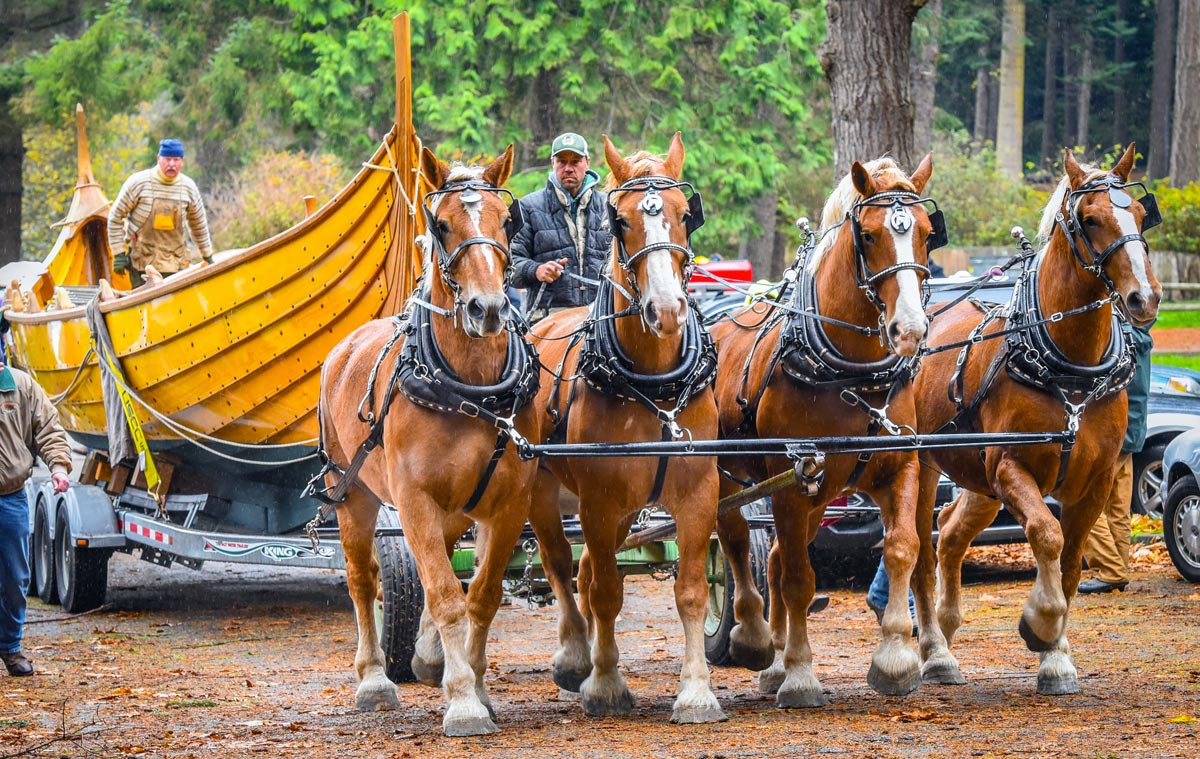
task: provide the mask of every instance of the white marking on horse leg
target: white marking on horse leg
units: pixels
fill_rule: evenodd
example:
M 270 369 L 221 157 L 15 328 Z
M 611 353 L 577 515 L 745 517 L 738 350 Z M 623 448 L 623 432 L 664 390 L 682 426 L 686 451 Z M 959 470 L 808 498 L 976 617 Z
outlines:
M 1076 693 L 1080 690 L 1077 671 L 1071 660 L 1069 645 L 1065 634 L 1057 640 L 1052 648 L 1039 654 L 1040 661 L 1037 682 L 1037 693 L 1045 695 L 1064 695 Z
M 1059 640 L 1064 633 L 1068 608 L 1067 602 L 1062 589 L 1062 577 L 1060 561 L 1056 558 L 1045 562 L 1039 560 L 1037 576 L 1023 611 L 1022 619 L 1039 640 L 1048 643 Z
M 800 611 L 799 618 L 789 607 L 787 641 L 784 653 L 785 678 L 777 693 L 777 705 L 782 708 L 807 708 L 826 706 L 828 702 L 821 685 L 812 670 L 812 656 L 807 634 L 806 609 Z
M 444 654 L 441 639 L 426 603 L 423 607 L 411 665 L 415 677 L 424 684 L 432 686 L 441 686 L 444 662 Z
M 1139 294 L 1144 298 L 1148 299 L 1152 297 L 1153 293 L 1145 263 L 1147 252 L 1144 244 L 1136 241 L 1129 241 L 1123 246 L 1130 262 L 1131 269 L 1138 284 Z M 1135 218 L 1129 210 L 1113 206 L 1112 210 L 1122 236 L 1139 234 Z
M 921 627 L 919 643 L 920 657 L 922 661 L 922 681 L 926 683 L 943 684 L 961 684 L 965 683 L 957 660 L 950 651 L 950 642 L 943 630 L 946 625 L 938 619 L 938 609 L 934 608 L 934 624 Z M 941 569 L 939 565 L 935 570 L 935 599 L 939 599 L 942 591 Z M 952 637 L 957 625 L 949 633 Z

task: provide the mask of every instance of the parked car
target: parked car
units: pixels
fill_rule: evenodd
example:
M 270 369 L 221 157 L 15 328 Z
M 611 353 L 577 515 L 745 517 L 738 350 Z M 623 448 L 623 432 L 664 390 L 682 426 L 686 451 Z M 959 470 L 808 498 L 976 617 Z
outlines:
M 1166 492 L 1163 509 L 1163 536 L 1172 562 L 1183 577 L 1191 583 L 1200 583 L 1200 427 L 1177 436 L 1166 448 L 1163 457 L 1163 487 Z

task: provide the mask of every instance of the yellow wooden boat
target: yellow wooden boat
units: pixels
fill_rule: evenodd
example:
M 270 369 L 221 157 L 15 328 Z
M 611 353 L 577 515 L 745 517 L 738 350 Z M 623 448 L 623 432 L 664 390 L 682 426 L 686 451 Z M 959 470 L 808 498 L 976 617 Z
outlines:
M 335 344 L 365 321 L 399 312 L 420 270 L 411 241 L 419 231 L 418 142 L 413 129 L 407 16 L 396 18 L 397 121 L 381 146 L 343 190 L 296 226 L 243 250 L 218 255 L 214 265 L 189 269 L 156 286 L 146 286 L 98 306 L 151 449 L 177 448 L 186 438 L 214 442 L 312 447 L 318 434 L 316 411 L 321 363 Z M 90 447 L 106 449 L 106 418 L 99 367 L 82 301 L 112 268 L 105 235 L 108 202 L 92 176 L 85 134 L 81 130 L 79 183 L 63 231 L 33 292 L 40 304 L 52 302 L 56 288 L 65 285 L 77 305 L 34 312 L 10 312 L 12 363 L 30 373 L 55 400 L 65 429 Z

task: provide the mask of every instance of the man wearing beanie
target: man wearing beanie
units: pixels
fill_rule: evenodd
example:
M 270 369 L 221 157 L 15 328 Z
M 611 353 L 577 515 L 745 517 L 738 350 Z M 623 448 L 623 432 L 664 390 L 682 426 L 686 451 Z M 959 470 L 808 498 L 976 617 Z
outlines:
M 550 312 L 565 308 L 588 305 L 596 298 L 597 287 L 589 283 L 599 280 L 612 246 L 612 235 L 604 228 L 606 195 L 597 188 L 598 174 L 590 169 L 588 144 L 582 136 L 569 132 L 558 136 L 551 145 L 551 166 L 546 187 L 530 194 L 520 200 L 525 223 L 510 245 L 514 269 L 513 286 L 526 289 L 525 302 L 530 321 L 535 321 Z
M 156 167 L 137 172 L 126 180 L 110 210 L 108 220 L 108 242 L 113 255 L 113 269 L 117 274 L 129 270 L 134 288 L 143 285 L 146 266 L 152 266 L 166 277 L 188 268 L 190 261 L 186 240 L 185 223 L 205 263 L 212 263 L 213 250 L 204 205 L 195 182 L 183 173 L 184 151 L 182 143 L 176 139 L 163 139 L 160 144 Z

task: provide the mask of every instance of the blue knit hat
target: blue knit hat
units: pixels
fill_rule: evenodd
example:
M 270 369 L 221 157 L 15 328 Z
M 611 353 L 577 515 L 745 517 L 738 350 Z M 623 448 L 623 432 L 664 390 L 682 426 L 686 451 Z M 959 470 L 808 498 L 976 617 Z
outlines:
M 176 139 L 161 139 L 158 155 L 161 157 L 184 157 L 184 149 L 180 140 Z

